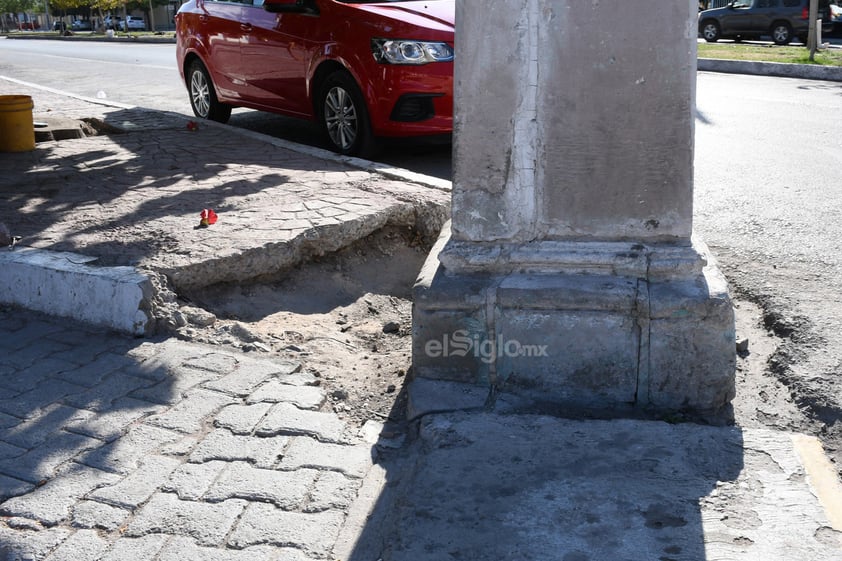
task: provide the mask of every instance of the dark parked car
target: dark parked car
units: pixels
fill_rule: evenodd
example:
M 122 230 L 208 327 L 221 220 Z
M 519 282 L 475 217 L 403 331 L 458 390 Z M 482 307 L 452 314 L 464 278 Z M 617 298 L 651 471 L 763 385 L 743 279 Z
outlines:
M 702 11 L 699 15 L 699 33 L 707 42 L 714 42 L 721 38 L 728 38 L 737 40 L 748 39 L 756 39 L 762 36 L 770 36 L 777 45 L 786 45 L 796 38 L 805 43 L 808 34 L 809 20 L 809 0 L 744 0 L 732 2 L 725 7 Z M 828 0 L 819 0 L 819 9 L 818 16 L 823 22 L 822 33 L 829 33 L 832 28 Z
M 343 154 L 365 155 L 373 151 L 376 137 L 448 137 L 452 132 L 453 110 L 454 0 L 249 0 L 242 2 L 207 0 L 188 0 L 176 14 L 177 61 L 197 117 L 226 122 L 233 107 L 247 107 L 312 120 L 320 125 L 332 149 Z

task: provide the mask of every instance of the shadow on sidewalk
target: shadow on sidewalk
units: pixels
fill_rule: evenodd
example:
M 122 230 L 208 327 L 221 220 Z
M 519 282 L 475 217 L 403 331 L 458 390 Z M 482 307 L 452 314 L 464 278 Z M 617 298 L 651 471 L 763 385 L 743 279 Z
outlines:
M 646 421 L 616 420 L 570 420 L 541 416 L 456 413 L 429 416 L 420 420 L 420 436 L 403 459 L 388 463 L 387 483 L 348 561 L 433 561 L 538 560 L 579 561 L 626 560 L 707 560 L 701 505 L 715 500 L 717 488 L 735 480 L 743 469 L 743 446 L 741 430 Z M 753 520 L 730 519 L 732 527 L 750 527 Z
M 199 224 L 199 214 L 203 208 L 212 208 L 222 217 L 239 202 L 247 201 L 264 208 L 273 204 L 279 193 L 301 191 L 302 185 L 291 178 L 292 174 L 312 174 L 311 179 L 330 172 L 347 172 L 348 168 L 338 163 L 318 160 L 237 135 L 233 136 L 226 130 L 203 124 L 195 131 L 186 129 L 187 120 L 176 115 L 154 114 L 154 123 L 132 130 L 131 124 L 150 117 L 148 112 L 132 109 L 120 109 L 106 113 L 105 124 L 127 127 L 124 133 L 38 144 L 33 152 L 5 154 L 0 162 L 0 200 L 3 209 L 0 218 L 25 245 L 64 251 L 75 251 L 100 257 L 100 263 L 106 265 L 133 264 L 163 249 L 173 249 L 184 231 L 192 231 Z
M 67 528 L 114 531 L 127 521 L 138 498 L 124 488 L 115 493 L 98 495 L 167 447 L 175 445 L 185 436 L 169 424 L 163 413 L 170 404 L 182 399 L 189 357 L 184 357 L 180 371 L 155 358 L 142 340 L 111 334 L 13 308 L 0 307 L 0 513 L 6 523 L 0 526 L 0 559 L 41 559 L 69 535 Z

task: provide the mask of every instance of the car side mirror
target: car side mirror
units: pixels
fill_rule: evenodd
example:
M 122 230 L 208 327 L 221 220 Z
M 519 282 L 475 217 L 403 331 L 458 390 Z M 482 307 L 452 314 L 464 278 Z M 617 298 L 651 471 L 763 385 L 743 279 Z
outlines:
M 317 10 L 313 2 L 309 0 L 264 0 L 263 6 L 264 10 L 273 13 L 317 13 Z

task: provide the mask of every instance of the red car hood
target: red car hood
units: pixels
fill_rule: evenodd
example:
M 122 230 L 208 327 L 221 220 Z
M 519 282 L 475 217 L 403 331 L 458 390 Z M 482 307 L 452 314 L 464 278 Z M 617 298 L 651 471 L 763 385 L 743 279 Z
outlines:
M 433 28 L 453 30 L 455 21 L 455 0 L 420 0 L 388 3 L 363 4 L 357 5 L 360 9 L 396 20 L 410 22 L 416 25 Z

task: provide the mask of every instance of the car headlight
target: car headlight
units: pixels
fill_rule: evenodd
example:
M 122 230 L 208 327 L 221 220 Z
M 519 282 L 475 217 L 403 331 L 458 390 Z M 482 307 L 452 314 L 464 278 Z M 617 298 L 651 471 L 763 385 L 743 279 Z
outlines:
M 420 65 L 435 62 L 448 62 L 453 60 L 454 54 L 452 47 L 443 42 L 433 42 L 410 40 L 400 40 L 380 39 L 374 38 L 371 43 L 372 50 L 375 60 L 381 63 L 396 64 L 407 64 Z

